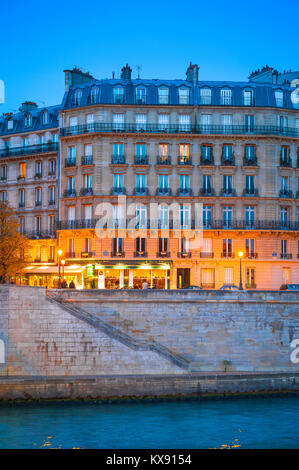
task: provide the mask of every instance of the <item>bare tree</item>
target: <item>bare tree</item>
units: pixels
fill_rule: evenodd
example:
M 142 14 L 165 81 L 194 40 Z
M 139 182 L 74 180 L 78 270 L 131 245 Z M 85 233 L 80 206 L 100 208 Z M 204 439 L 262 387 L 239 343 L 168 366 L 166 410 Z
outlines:
M 10 276 L 15 276 L 15 274 L 21 271 L 26 265 L 25 255 L 26 251 L 29 247 L 29 240 L 19 231 L 20 225 L 14 209 L 7 203 L 0 202 L 0 278 L 5 282 L 7 282 Z

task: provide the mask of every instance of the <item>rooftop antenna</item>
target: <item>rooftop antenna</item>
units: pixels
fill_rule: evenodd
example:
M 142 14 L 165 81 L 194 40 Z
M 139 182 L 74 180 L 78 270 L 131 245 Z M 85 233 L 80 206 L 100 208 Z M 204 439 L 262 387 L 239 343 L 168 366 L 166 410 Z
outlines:
M 141 65 L 137 65 L 137 70 L 138 74 L 137 78 L 140 79 L 140 73 L 142 69 L 142 66 Z

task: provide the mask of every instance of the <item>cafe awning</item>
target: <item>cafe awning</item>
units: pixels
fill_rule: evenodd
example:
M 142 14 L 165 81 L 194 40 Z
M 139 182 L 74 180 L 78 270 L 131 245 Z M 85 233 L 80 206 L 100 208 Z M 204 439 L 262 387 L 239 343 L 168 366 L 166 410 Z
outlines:
M 58 276 L 58 267 L 56 266 L 28 266 L 22 270 L 23 273 L 32 274 L 57 274 Z M 86 266 L 78 265 L 70 265 L 68 266 L 64 266 L 64 268 L 61 267 L 61 272 L 62 274 L 63 270 L 65 275 L 70 274 L 79 274 L 83 272 L 85 270 Z

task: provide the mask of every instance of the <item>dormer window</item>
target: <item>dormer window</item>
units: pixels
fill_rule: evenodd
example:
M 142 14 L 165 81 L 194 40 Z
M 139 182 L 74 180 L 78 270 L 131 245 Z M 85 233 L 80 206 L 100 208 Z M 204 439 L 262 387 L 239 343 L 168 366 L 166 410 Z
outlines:
M 91 89 L 90 96 L 90 100 L 91 104 L 95 104 L 97 102 L 99 89 L 97 88 L 99 87 L 94 87 Z
M 30 127 L 32 123 L 32 118 L 30 114 L 29 113 L 25 115 L 25 127 Z
M 113 102 L 116 104 L 120 104 L 124 102 L 124 88 L 120 86 L 118 86 L 113 88 Z
M 179 94 L 179 104 L 182 105 L 188 105 L 189 103 L 189 89 L 187 88 L 179 88 L 178 92 Z
M 283 91 L 279 90 L 276 90 L 275 93 L 276 106 L 279 107 L 283 107 L 284 101 L 284 96 Z
M 231 105 L 232 103 L 232 91 L 229 89 L 223 89 L 221 90 L 220 99 L 220 104 L 223 105 Z
M 42 115 L 42 121 L 43 125 L 44 125 L 48 124 L 48 112 L 46 111 L 44 111 Z
M 7 122 L 7 128 L 8 130 L 12 130 L 13 128 L 13 120 L 11 119 L 10 118 Z
M 76 90 L 78 91 L 75 91 L 73 99 L 73 104 L 76 106 L 80 105 L 82 93 L 80 90 Z
M 146 88 L 144 87 L 137 87 L 136 90 L 136 104 L 146 104 Z
M 161 104 L 168 104 L 169 102 L 169 89 L 166 87 L 160 87 L 158 90 L 158 103 Z
M 211 103 L 211 89 L 209 88 L 201 88 L 200 91 L 200 104 L 203 105 L 210 105 Z
M 243 100 L 244 106 L 252 106 L 253 104 L 253 91 L 251 90 L 244 90 L 243 95 Z

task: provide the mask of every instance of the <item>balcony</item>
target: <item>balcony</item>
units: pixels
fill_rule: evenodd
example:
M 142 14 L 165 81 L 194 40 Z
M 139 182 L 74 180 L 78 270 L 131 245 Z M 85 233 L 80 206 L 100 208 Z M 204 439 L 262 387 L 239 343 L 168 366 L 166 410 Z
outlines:
M 146 155 L 135 155 L 135 157 L 134 161 L 135 165 L 148 165 L 148 156 Z
M 201 283 L 200 286 L 201 288 L 206 289 L 214 289 L 215 287 L 215 283 Z
M 245 188 L 243 191 L 243 196 L 246 197 L 257 197 L 259 193 L 258 194 L 258 189 L 254 188 Z
M 111 164 L 115 164 L 119 165 L 119 164 L 123 165 L 121 164 L 126 164 L 126 159 L 124 155 L 112 155 L 111 162 Z
M 162 250 L 164 251 L 159 251 L 156 256 L 159 258 L 168 258 L 170 257 L 170 253 L 171 252 L 167 251 Z
M 66 252 L 66 258 L 76 258 L 76 256 L 75 252 Z
M 157 165 L 171 165 L 171 156 L 159 156 L 158 154 L 157 159 Z
M 126 188 L 124 187 L 113 187 L 111 190 L 111 194 L 114 195 L 125 195 L 126 193 Z
M 145 259 L 148 255 L 149 254 L 145 251 L 135 251 L 134 253 L 134 257 L 145 257 Z
M 190 156 L 178 156 L 178 165 L 192 165 L 192 157 Z
M 200 161 L 200 165 L 203 166 L 213 166 L 214 164 L 214 159 L 212 155 L 210 156 L 205 156 L 201 155 Z
M 199 196 L 203 196 L 208 197 L 215 196 L 215 190 L 212 188 L 206 188 L 204 187 L 200 189 Z
M 50 206 L 54 206 L 56 203 L 56 201 L 51 199 L 51 200 L 48 201 L 48 205 Z
M 81 161 L 81 165 L 84 166 L 93 165 L 93 156 L 91 155 L 84 155 L 86 156 L 82 156 Z
M 245 155 L 243 161 L 243 166 L 256 167 L 258 164 L 257 159 L 256 157 L 250 158 Z
M 91 258 L 95 256 L 95 252 L 93 251 L 84 251 L 82 252 L 81 253 L 81 258 Z
M 248 259 L 257 259 L 258 257 L 258 253 L 256 252 L 248 252 L 250 253 L 246 253 L 245 257 Z
M 79 195 L 82 196 L 92 196 L 93 194 L 93 189 L 90 187 L 86 187 L 88 188 L 81 188 L 80 193 Z
M 2 176 L 0 179 L 0 183 L 7 182 L 7 176 Z
M 259 135 L 263 136 L 267 135 L 274 136 L 278 136 L 299 137 L 299 130 L 295 127 L 290 127 L 286 128 L 282 131 L 280 126 L 254 126 L 254 127 L 239 125 L 226 126 L 220 125 L 201 125 L 181 126 L 178 124 L 171 124 L 167 125 L 162 128 L 160 124 L 147 124 L 141 125 L 137 123 L 120 123 L 118 128 L 116 123 L 102 122 L 94 122 L 92 125 L 92 132 L 102 133 L 115 132 L 119 129 L 126 133 L 137 133 L 144 132 L 153 134 L 162 132 L 172 134 L 179 134 L 183 132 L 203 135 Z M 83 124 L 75 126 L 65 127 L 60 130 L 60 135 L 64 136 L 82 134 L 90 132 L 91 124 Z
M 64 199 L 65 198 L 72 197 L 76 197 L 76 190 L 74 189 L 66 189 L 63 194 Z
M 177 253 L 178 258 L 191 258 L 192 255 L 190 251 L 182 251 Z
M 225 251 L 221 253 L 221 257 L 224 258 L 234 258 L 234 253 L 229 251 Z
M 125 100 L 124 95 L 120 95 L 122 96 L 113 96 L 113 104 L 124 104 L 125 102 Z
M 292 166 L 292 162 L 290 158 L 288 157 L 289 158 L 280 157 L 280 167 L 282 167 L 291 168 Z
M 200 252 L 200 258 L 205 258 L 209 259 L 214 258 L 214 253 L 212 252 Z
M 280 258 L 283 259 L 292 259 L 292 253 L 280 253 Z
M 12 147 L 0 150 L 0 158 L 3 157 L 25 155 L 50 152 L 57 152 L 59 147 L 58 142 L 50 142 L 52 143 L 45 144 L 41 144 L 28 146 L 16 147 Z
M 37 172 L 36 174 L 35 172 L 34 179 L 38 179 L 42 178 L 42 173 L 41 172 Z
M 72 158 L 73 159 L 66 158 L 65 161 L 65 168 L 74 167 L 76 167 L 76 159 Z
M 285 189 L 281 189 L 279 193 L 279 197 L 282 198 L 292 198 L 293 196 L 293 194 L 291 190 Z
M 223 188 L 221 192 L 221 195 L 225 197 L 232 197 L 236 196 L 236 190 L 232 188 Z
M 56 176 L 56 170 L 50 170 L 48 174 L 48 176 Z
M 233 155 L 228 157 L 226 156 L 222 156 L 221 163 L 222 166 L 235 166 L 235 159 Z
M 22 233 L 27 237 L 31 239 L 42 239 L 55 238 L 55 231 L 53 230 L 35 230 L 31 231 L 26 231 Z
M 171 196 L 172 194 L 172 190 L 169 188 L 157 188 L 156 193 L 156 195 L 161 196 Z
M 149 195 L 149 189 L 147 188 L 135 188 L 134 191 L 134 195 L 144 196 Z
M 36 207 L 40 207 L 42 205 L 42 201 L 41 200 L 37 200 L 36 202 L 35 200 L 35 205 Z
M 124 251 L 112 251 L 111 253 L 111 257 L 117 257 L 122 258 L 120 257 L 125 257 L 125 255 Z
M 192 196 L 193 194 L 193 193 L 192 189 L 188 188 L 178 188 L 177 192 L 177 196 L 184 196 L 182 197 L 188 196 Z
M 246 283 L 245 287 L 247 288 L 245 289 L 256 289 L 256 284 L 252 283 L 248 284 Z
M 24 208 L 25 206 L 25 202 L 19 202 L 19 208 Z

